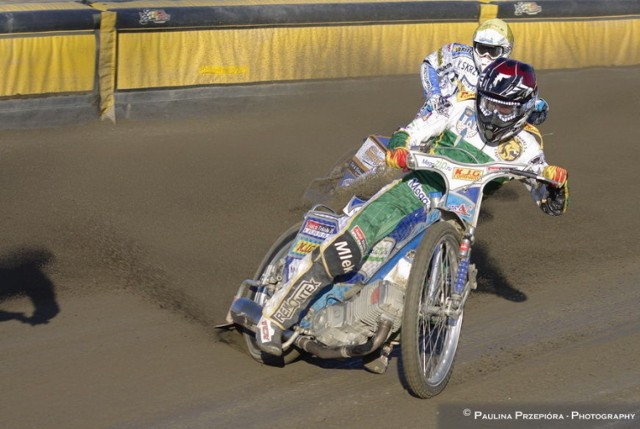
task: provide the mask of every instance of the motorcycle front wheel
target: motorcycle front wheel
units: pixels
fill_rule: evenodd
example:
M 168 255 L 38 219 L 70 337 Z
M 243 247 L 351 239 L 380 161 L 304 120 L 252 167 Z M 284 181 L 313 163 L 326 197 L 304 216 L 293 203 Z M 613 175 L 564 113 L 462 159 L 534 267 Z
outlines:
M 401 336 L 401 347 L 403 374 L 410 392 L 420 398 L 430 398 L 440 393 L 446 386 L 451 376 L 462 324 L 463 314 L 453 315 L 447 308 L 454 284 L 458 265 L 458 252 L 460 241 L 460 234 L 456 228 L 447 222 L 439 222 L 429 227 L 416 252 L 407 287 L 403 316 Z
M 254 280 L 260 280 L 268 268 L 277 264 L 280 259 L 284 257 L 289 250 L 291 243 L 295 238 L 301 225 L 302 224 L 298 223 L 287 230 L 276 240 L 263 259 L 255 273 Z M 255 360 L 261 363 L 278 366 L 288 364 L 294 361 L 300 356 L 300 352 L 296 349 L 292 347 L 285 351 L 281 357 L 277 357 L 263 352 L 257 346 L 254 332 L 245 331 L 243 334 L 249 355 Z M 251 289 L 246 297 L 264 306 L 269 297 L 264 286 Z

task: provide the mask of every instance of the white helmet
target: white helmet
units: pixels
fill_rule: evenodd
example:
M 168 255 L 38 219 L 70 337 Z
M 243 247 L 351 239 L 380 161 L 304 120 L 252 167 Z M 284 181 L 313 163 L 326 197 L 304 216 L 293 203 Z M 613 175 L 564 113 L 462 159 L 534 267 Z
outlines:
M 474 34 L 473 39 L 473 55 L 476 66 L 481 72 L 492 62 L 499 57 L 508 58 L 512 50 L 514 40 L 512 32 L 507 23 L 500 19 L 490 19 L 479 25 Z

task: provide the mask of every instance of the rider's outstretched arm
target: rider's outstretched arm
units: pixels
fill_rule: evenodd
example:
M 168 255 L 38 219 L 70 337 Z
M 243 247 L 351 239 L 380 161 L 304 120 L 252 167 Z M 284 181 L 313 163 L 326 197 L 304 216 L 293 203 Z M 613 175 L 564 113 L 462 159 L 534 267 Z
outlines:
M 535 186 L 529 182 L 526 186 L 530 189 L 533 199 L 543 212 L 551 216 L 559 216 L 563 214 L 567 211 L 569 203 L 569 191 L 568 174 L 566 169 L 557 166 L 545 164 L 541 171 L 541 175 L 548 179 L 559 183 L 559 187 L 548 184 L 538 184 Z

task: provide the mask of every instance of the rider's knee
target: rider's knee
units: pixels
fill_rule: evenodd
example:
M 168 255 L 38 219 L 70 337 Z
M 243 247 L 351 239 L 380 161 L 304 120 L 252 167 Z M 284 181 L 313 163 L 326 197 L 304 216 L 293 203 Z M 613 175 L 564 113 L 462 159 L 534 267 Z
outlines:
M 323 250 L 322 255 L 325 268 L 330 276 L 335 277 L 346 274 L 354 270 L 360 262 L 362 258 L 362 252 L 357 242 L 349 232 L 345 232 L 337 237 Z

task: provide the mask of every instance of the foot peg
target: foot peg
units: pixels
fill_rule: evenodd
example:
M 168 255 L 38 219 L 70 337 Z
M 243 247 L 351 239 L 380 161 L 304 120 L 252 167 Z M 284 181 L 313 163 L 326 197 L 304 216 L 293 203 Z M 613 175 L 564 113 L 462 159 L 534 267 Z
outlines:
M 364 368 L 368 371 L 377 374 L 384 374 L 388 368 L 389 362 L 389 357 L 392 351 L 393 347 L 391 344 L 385 344 L 376 352 L 364 357 L 363 360 Z

